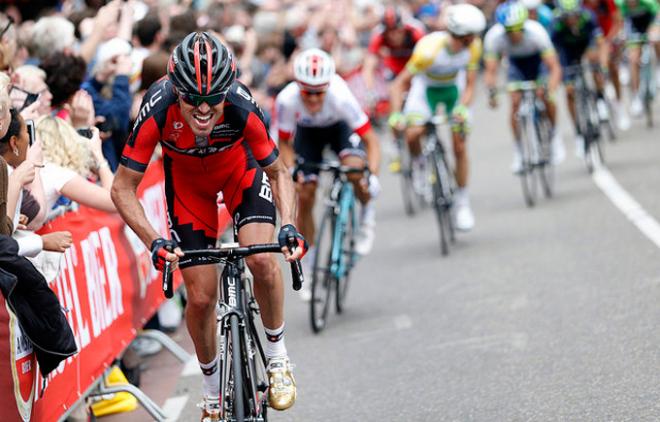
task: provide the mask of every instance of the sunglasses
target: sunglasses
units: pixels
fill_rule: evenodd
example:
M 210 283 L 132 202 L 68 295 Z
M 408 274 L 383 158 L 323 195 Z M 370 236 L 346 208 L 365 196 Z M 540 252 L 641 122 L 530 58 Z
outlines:
M 454 35 L 454 38 L 461 43 L 461 44 L 466 45 L 470 44 L 475 38 L 475 36 L 471 34 L 467 35 L 459 36 Z
M 225 92 L 207 96 L 198 95 L 189 93 L 179 92 L 179 97 L 185 102 L 190 105 L 197 107 L 204 103 L 205 103 L 212 107 L 221 103 L 224 101 L 227 95 L 227 92 Z
M 318 96 L 322 96 L 325 95 L 326 91 L 324 90 L 320 91 L 316 91 L 300 90 L 301 94 L 306 97 Z
M 12 16 L 7 15 L 7 17 L 8 21 L 6 25 L 0 32 L 0 38 L 1 40 L 4 35 L 14 23 L 14 20 Z

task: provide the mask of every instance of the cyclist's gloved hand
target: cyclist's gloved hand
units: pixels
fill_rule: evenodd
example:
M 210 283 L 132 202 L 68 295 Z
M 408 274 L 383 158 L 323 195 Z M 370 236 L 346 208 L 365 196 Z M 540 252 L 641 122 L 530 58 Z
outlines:
M 452 131 L 457 132 L 467 132 L 470 115 L 469 108 L 463 104 L 459 104 L 453 108 L 451 117 L 452 123 Z
M 158 238 L 152 242 L 150 249 L 151 251 L 151 256 L 154 267 L 161 272 L 163 270 L 166 259 L 168 253 L 174 253 L 174 251 L 178 246 L 177 241 L 162 238 Z
M 297 248 L 302 248 L 302 255 L 297 259 L 300 259 L 304 256 L 308 249 L 308 244 L 303 235 L 299 233 L 295 227 L 291 224 L 288 224 L 281 227 L 278 237 L 278 242 L 281 248 L 287 248 L 291 253 Z
M 379 194 L 381 190 L 381 185 L 378 178 L 375 174 L 370 174 L 368 180 L 368 189 L 371 199 L 376 198 Z
M 388 119 L 388 124 L 391 128 L 398 129 L 402 127 L 404 123 L 405 119 L 402 113 L 400 112 L 394 112 L 392 113 L 391 113 Z

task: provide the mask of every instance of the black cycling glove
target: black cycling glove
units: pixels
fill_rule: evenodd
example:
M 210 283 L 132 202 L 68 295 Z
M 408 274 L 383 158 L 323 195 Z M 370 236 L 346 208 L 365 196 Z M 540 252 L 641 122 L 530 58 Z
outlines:
M 166 260 L 167 253 L 173 252 L 178 246 L 177 241 L 162 238 L 158 238 L 152 242 L 150 249 L 152 261 L 154 266 L 157 270 L 162 271 Z
M 308 244 L 302 234 L 300 234 L 294 226 L 290 224 L 281 227 L 278 237 L 278 242 L 281 247 L 288 247 L 289 251 L 293 252 L 294 249 L 298 247 L 302 248 L 303 252 L 302 258 L 308 249 Z

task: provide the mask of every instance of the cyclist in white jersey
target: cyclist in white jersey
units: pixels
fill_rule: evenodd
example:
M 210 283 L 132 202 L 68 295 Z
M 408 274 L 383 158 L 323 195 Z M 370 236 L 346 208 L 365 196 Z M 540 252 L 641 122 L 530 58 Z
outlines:
M 280 150 L 285 163 L 294 168 L 296 155 L 307 162 L 317 163 L 322 161 L 324 150 L 327 144 L 338 156 L 343 165 L 360 168 L 367 164 L 371 173 L 368 180 L 358 173 L 348 176 L 354 185 L 357 198 L 362 203 L 361 224 L 355 248 L 362 255 L 369 253 L 373 245 L 375 221 L 375 212 L 372 201 L 380 189 L 378 178 L 380 155 L 378 139 L 366 115 L 342 78 L 335 74 L 334 62 L 328 54 L 318 49 L 310 49 L 301 53 L 294 61 L 294 75 L 296 80 L 287 85 L 277 96 L 275 118 Z M 317 184 L 318 172 L 304 167 L 294 175 L 299 184 L 298 228 L 313 242 L 315 230 L 313 212 Z M 306 266 L 313 261 L 314 249 L 313 245 L 303 261 Z
M 547 31 L 538 22 L 527 19 L 528 12 L 525 6 L 516 0 L 501 4 L 496 10 L 497 22 L 487 33 L 484 40 L 485 74 L 485 82 L 489 90 L 491 107 L 497 106 L 497 70 L 501 57 L 507 56 L 509 61 L 508 80 L 512 107 L 510 117 L 515 143 L 512 171 L 517 174 L 522 168 L 522 156 L 520 146 L 520 134 L 515 117 L 523 95 L 516 86 L 516 82 L 535 81 L 541 84 L 548 80 L 545 89 L 539 88 L 537 95 L 545 102 L 550 119 L 554 126 L 556 122 L 556 108 L 555 103 L 556 93 L 561 81 L 561 68 L 557 55 Z M 552 148 L 552 164 L 559 164 L 565 157 L 565 150 L 559 131 L 553 127 Z

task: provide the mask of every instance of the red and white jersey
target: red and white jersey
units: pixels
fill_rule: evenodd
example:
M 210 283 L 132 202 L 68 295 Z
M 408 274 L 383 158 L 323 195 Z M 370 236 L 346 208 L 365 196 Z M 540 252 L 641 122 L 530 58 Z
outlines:
M 321 110 L 314 114 L 309 113 L 302 102 L 300 88 L 296 82 L 289 83 L 277 96 L 275 107 L 275 120 L 279 139 L 289 139 L 297 126 L 310 127 L 328 127 L 342 121 L 347 124 L 360 136 L 370 128 L 370 123 L 368 117 L 363 110 L 345 82 L 340 76 L 334 75 L 327 90 Z

